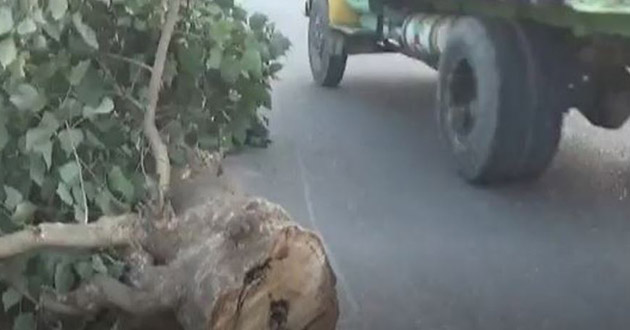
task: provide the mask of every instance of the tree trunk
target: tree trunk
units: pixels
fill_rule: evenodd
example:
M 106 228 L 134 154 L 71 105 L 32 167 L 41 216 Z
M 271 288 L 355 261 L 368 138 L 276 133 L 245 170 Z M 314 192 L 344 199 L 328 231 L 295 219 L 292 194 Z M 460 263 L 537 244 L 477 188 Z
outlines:
M 184 298 L 177 312 L 179 320 L 186 330 L 207 329 L 227 330 L 240 329 L 334 329 L 338 316 L 338 310 L 334 275 L 329 265 L 322 243 L 316 235 L 297 226 L 280 207 L 262 199 L 246 199 L 236 198 L 230 202 L 220 197 L 186 212 L 184 217 L 176 219 L 180 226 L 190 228 L 186 230 L 179 229 L 176 236 L 170 239 L 160 238 L 164 242 L 174 245 L 182 244 L 180 251 L 171 263 L 171 274 L 178 284 L 186 283 Z M 198 242 L 193 241 L 197 235 L 202 235 Z M 168 250 L 162 247 L 157 251 Z
M 186 292 L 178 311 L 178 319 L 186 330 L 207 329 L 227 330 L 240 329 L 334 329 L 338 318 L 338 306 L 335 287 L 336 279 L 327 259 L 323 244 L 317 235 L 298 226 L 281 207 L 263 199 L 242 197 L 220 178 L 209 177 L 205 180 L 197 178 L 173 190 L 179 196 L 189 196 L 195 185 L 199 190 L 196 194 L 207 195 L 206 203 L 185 210 L 162 227 L 175 228 L 152 237 L 158 240 L 148 244 L 153 253 L 168 260 L 177 283 L 187 283 Z M 171 254 L 173 246 L 178 246 L 176 255 Z

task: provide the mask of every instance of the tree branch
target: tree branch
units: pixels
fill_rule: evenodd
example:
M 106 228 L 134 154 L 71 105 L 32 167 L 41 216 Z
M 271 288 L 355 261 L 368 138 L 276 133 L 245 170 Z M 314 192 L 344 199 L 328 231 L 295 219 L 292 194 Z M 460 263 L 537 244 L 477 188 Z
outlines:
M 144 133 L 148 140 L 156 163 L 156 171 L 159 177 L 160 198 L 159 205 L 163 207 L 164 197 L 170 186 L 170 175 L 171 169 L 167 146 L 161 138 L 155 123 L 156 112 L 163 73 L 169 47 L 174 29 L 177 22 L 180 6 L 180 0 L 168 0 L 168 10 L 165 23 L 162 30 L 155 56 L 155 61 L 153 65 L 148 94 L 149 102 L 144 118 Z
M 103 54 L 107 57 L 121 61 L 136 65 L 137 66 L 148 71 L 148 72 L 152 72 L 152 67 L 140 61 L 130 58 L 116 54 L 110 53 Z
M 111 71 L 105 64 L 99 61 L 101 67 L 107 76 L 110 78 L 117 95 L 125 99 L 131 103 L 135 107 L 140 111 L 144 111 L 145 107 L 140 101 L 136 100 L 133 96 L 128 93 L 118 84 L 116 79 Z M 129 89 L 133 91 L 133 86 Z
M 174 281 L 168 276 L 161 276 L 159 282 L 148 287 L 139 289 L 128 286 L 110 277 L 103 275 L 98 275 L 72 292 L 60 296 L 52 292 L 48 292 L 42 295 L 40 303 L 43 307 L 62 314 L 94 314 L 106 308 L 116 308 L 134 315 L 145 315 L 165 310 L 172 309 L 182 293 Z
M 120 246 L 129 244 L 138 238 L 136 228 L 139 218 L 134 214 L 126 214 L 121 216 L 111 217 L 102 217 L 96 222 L 89 224 L 77 224 L 45 223 L 11 234 L 0 237 L 0 260 L 35 250 L 46 248 L 71 248 L 88 249 Z
M 73 152 L 79 171 L 80 187 L 82 191 L 83 205 L 84 209 L 83 210 L 84 213 L 83 218 L 83 224 L 87 224 L 89 219 L 89 211 L 88 206 L 87 197 L 83 175 L 83 169 L 81 161 L 78 155 L 77 150 L 73 139 L 70 135 L 69 139 Z M 67 120 L 65 124 L 67 130 L 70 131 L 70 127 Z

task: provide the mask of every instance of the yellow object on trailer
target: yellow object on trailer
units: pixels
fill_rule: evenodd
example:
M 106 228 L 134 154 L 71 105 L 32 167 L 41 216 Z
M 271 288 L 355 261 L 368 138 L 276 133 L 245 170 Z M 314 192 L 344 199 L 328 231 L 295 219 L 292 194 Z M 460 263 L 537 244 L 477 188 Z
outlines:
M 329 0 L 329 20 L 332 25 L 355 26 L 360 25 L 360 16 L 347 4 L 346 0 Z

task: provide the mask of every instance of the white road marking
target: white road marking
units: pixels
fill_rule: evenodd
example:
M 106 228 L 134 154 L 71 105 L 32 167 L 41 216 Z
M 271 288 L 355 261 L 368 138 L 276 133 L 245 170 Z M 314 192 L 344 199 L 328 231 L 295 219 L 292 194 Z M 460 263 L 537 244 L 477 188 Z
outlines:
M 311 194 L 310 185 L 306 176 L 306 169 L 299 148 L 296 148 L 296 152 L 301 182 L 302 182 L 304 198 L 308 214 L 309 221 L 313 229 L 321 233 L 317 224 L 317 219 L 314 210 Z M 338 264 L 334 255 L 326 244 L 325 239 L 323 240 L 324 247 L 327 252 L 328 258 L 332 267 L 336 271 L 336 276 L 341 287 L 346 296 L 352 315 L 356 314 L 359 310 L 359 306 L 349 286 L 341 269 Z

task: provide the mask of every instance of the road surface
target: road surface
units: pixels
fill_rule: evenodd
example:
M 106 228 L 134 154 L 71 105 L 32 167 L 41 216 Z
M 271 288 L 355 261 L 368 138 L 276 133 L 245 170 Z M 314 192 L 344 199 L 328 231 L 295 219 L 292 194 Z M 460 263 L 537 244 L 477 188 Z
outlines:
M 434 115 L 435 73 L 423 65 L 395 54 L 350 57 L 346 76 L 339 90 L 326 90 L 312 85 L 306 54 L 306 20 L 301 14 L 302 0 L 246 0 L 247 7 L 267 13 L 294 44 L 279 82 L 274 84 L 274 109 L 271 113 L 273 145 L 263 150 L 251 150 L 227 160 L 227 168 L 235 174 L 246 191 L 263 195 L 285 206 L 301 223 L 322 233 L 338 276 L 342 313 L 338 329 L 424 329 L 437 330 L 550 329 L 559 330 L 630 329 L 630 198 L 630 130 L 606 131 L 592 127 L 581 117 L 574 114 L 567 116 L 560 150 L 550 170 L 539 182 L 482 189 L 469 186 L 458 178 L 437 134 Z

